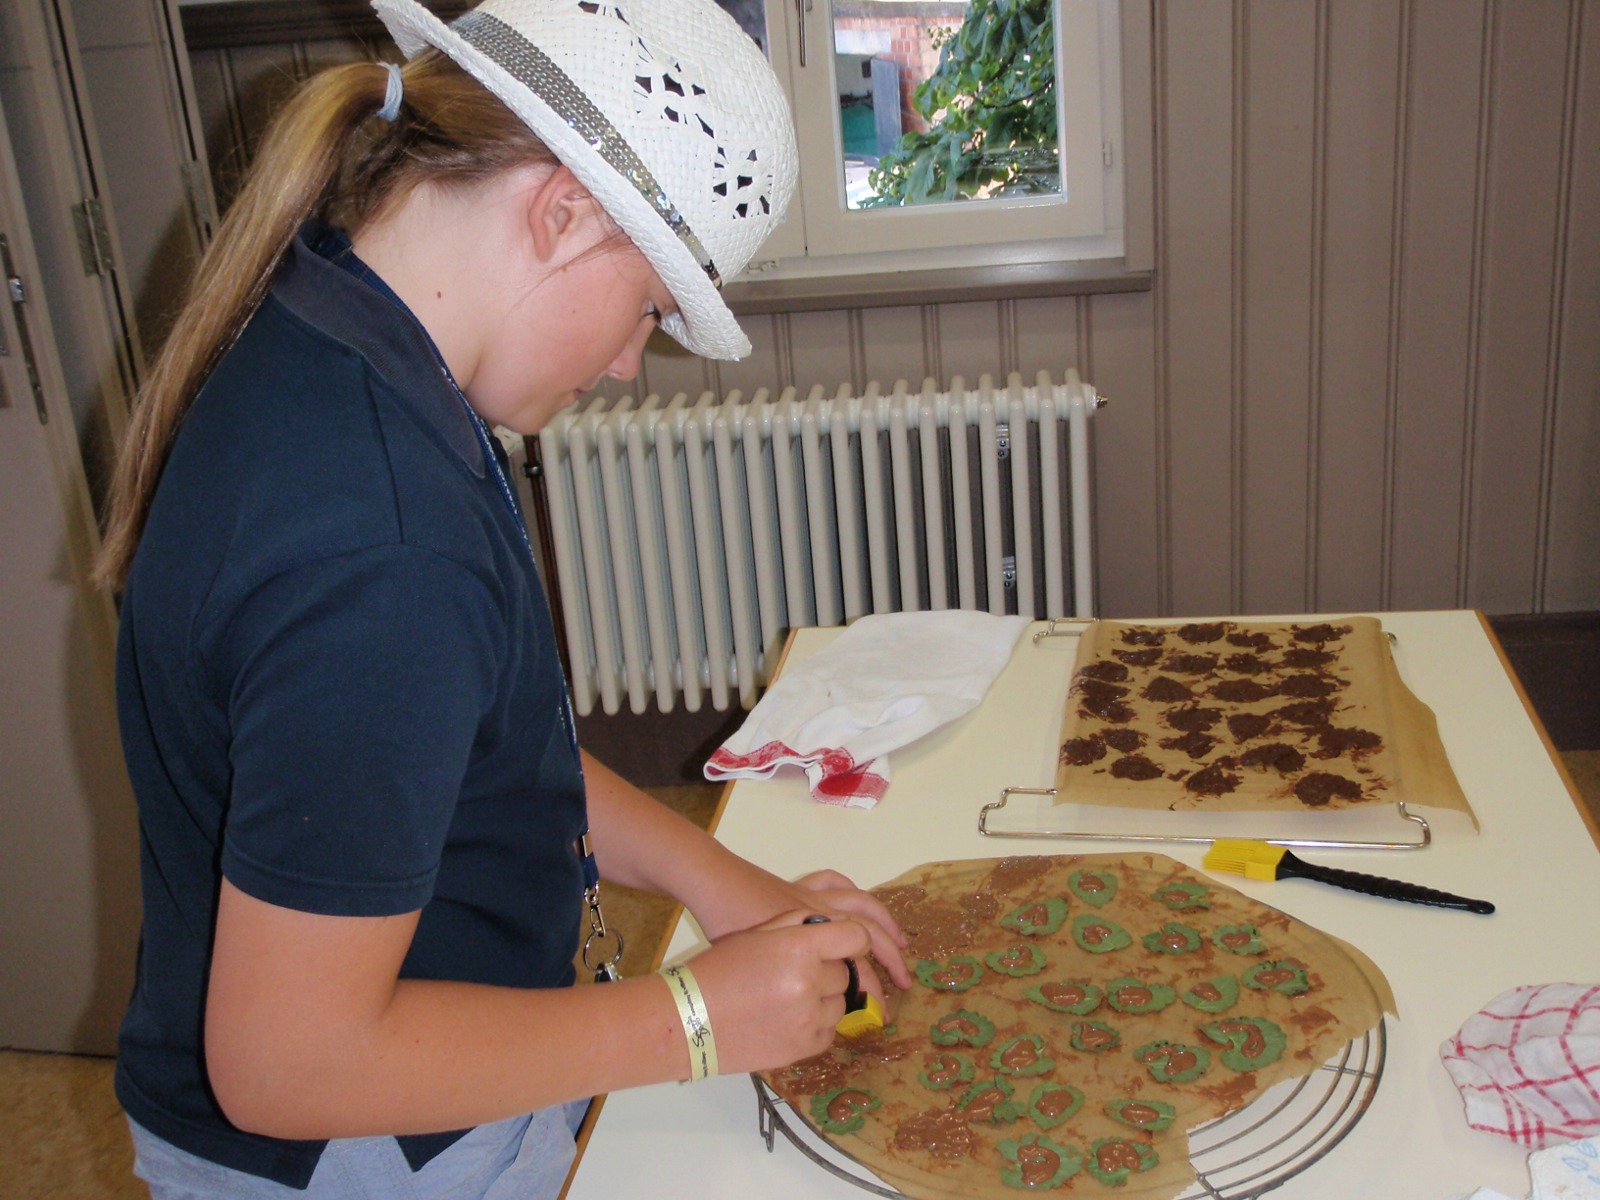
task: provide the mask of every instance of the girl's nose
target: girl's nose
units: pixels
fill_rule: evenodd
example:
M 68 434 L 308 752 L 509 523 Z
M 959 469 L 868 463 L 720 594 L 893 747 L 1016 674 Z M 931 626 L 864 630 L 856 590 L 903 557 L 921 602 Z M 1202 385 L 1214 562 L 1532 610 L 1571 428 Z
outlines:
M 653 319 L 646 319 L 641 321 L 631 337 L 606 371 L 608 376 L 624 382 L 631 381 L 637 376 L 641 362 L 643 349 L 656 323 Z

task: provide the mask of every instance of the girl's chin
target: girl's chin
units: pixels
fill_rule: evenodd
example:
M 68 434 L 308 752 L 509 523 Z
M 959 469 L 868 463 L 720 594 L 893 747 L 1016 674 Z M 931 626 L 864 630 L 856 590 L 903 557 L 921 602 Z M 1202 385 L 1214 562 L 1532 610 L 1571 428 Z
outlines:
M 497 423 L 503 427 L 523 436 L 533 436 L 539 433 L 555 414 L 576 402 L 581 393 L 570 392 L 548 398 L 545 402 L 526 405 L 505 420 Z

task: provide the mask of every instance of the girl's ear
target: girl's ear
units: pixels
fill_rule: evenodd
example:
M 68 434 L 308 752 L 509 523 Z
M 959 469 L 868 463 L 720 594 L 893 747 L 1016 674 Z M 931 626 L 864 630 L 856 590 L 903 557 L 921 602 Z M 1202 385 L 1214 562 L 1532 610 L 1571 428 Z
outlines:
M 591 194 L 565 165 L 559 165 L 541 179 L 531 184 L 527 192 L 527 217 L 536 255 L 541 262 L 551 263 L 556 262 L 569 239 L 578 237 L 588 221 L 596 215 L 599 206 Z

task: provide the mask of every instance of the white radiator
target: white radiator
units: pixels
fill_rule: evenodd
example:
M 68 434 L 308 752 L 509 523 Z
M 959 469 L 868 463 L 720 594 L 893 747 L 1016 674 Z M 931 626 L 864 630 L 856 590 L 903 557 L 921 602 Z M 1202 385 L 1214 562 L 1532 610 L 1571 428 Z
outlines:
M 689 711 L 754 704 L 792 627 L 843 625 L 861 614 L 957 607 L 1038 617 L 1089 616 L 1092 609 L 1088 428 L 1097 395 L 1070 370 L 1061 384 L 1042 374 L 1032 387 L 1013 374 L 1006 387 L 965 387 L 880 390 L 767 394 L 609 400 L 598 397 L 559 414 L 538 436 L 559 602 L 577 711 L 645 709 L 651 700 L 670 712 L 680 696 Z

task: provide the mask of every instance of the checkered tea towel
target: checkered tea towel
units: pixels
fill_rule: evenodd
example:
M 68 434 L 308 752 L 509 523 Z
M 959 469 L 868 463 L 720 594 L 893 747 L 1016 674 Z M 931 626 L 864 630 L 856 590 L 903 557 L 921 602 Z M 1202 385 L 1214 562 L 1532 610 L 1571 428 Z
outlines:
M 978 704 L 1006 663 L 1029 619 L 958 610 L 862 616 L 824 649 L 785 670 L 752 709 L 743 726 L 716 751 L 703 769 L 707 780 L 770 778 L 781 766 L 803 767 L 814 798 L 827 804 L 872 808 L 886 791 L 890 777 L 887 755 L 970 711 Z
M 1468 1126 L 1537 1150 L 1553 1143 L 1600 1135 L 1600 984 L 1553 983 L 1512 989 L 1494 998 L 1483 1010 L 1468 1018 L 1458 1033 L 1440 1046 L 1441 1059 L 1463 1097 Z

